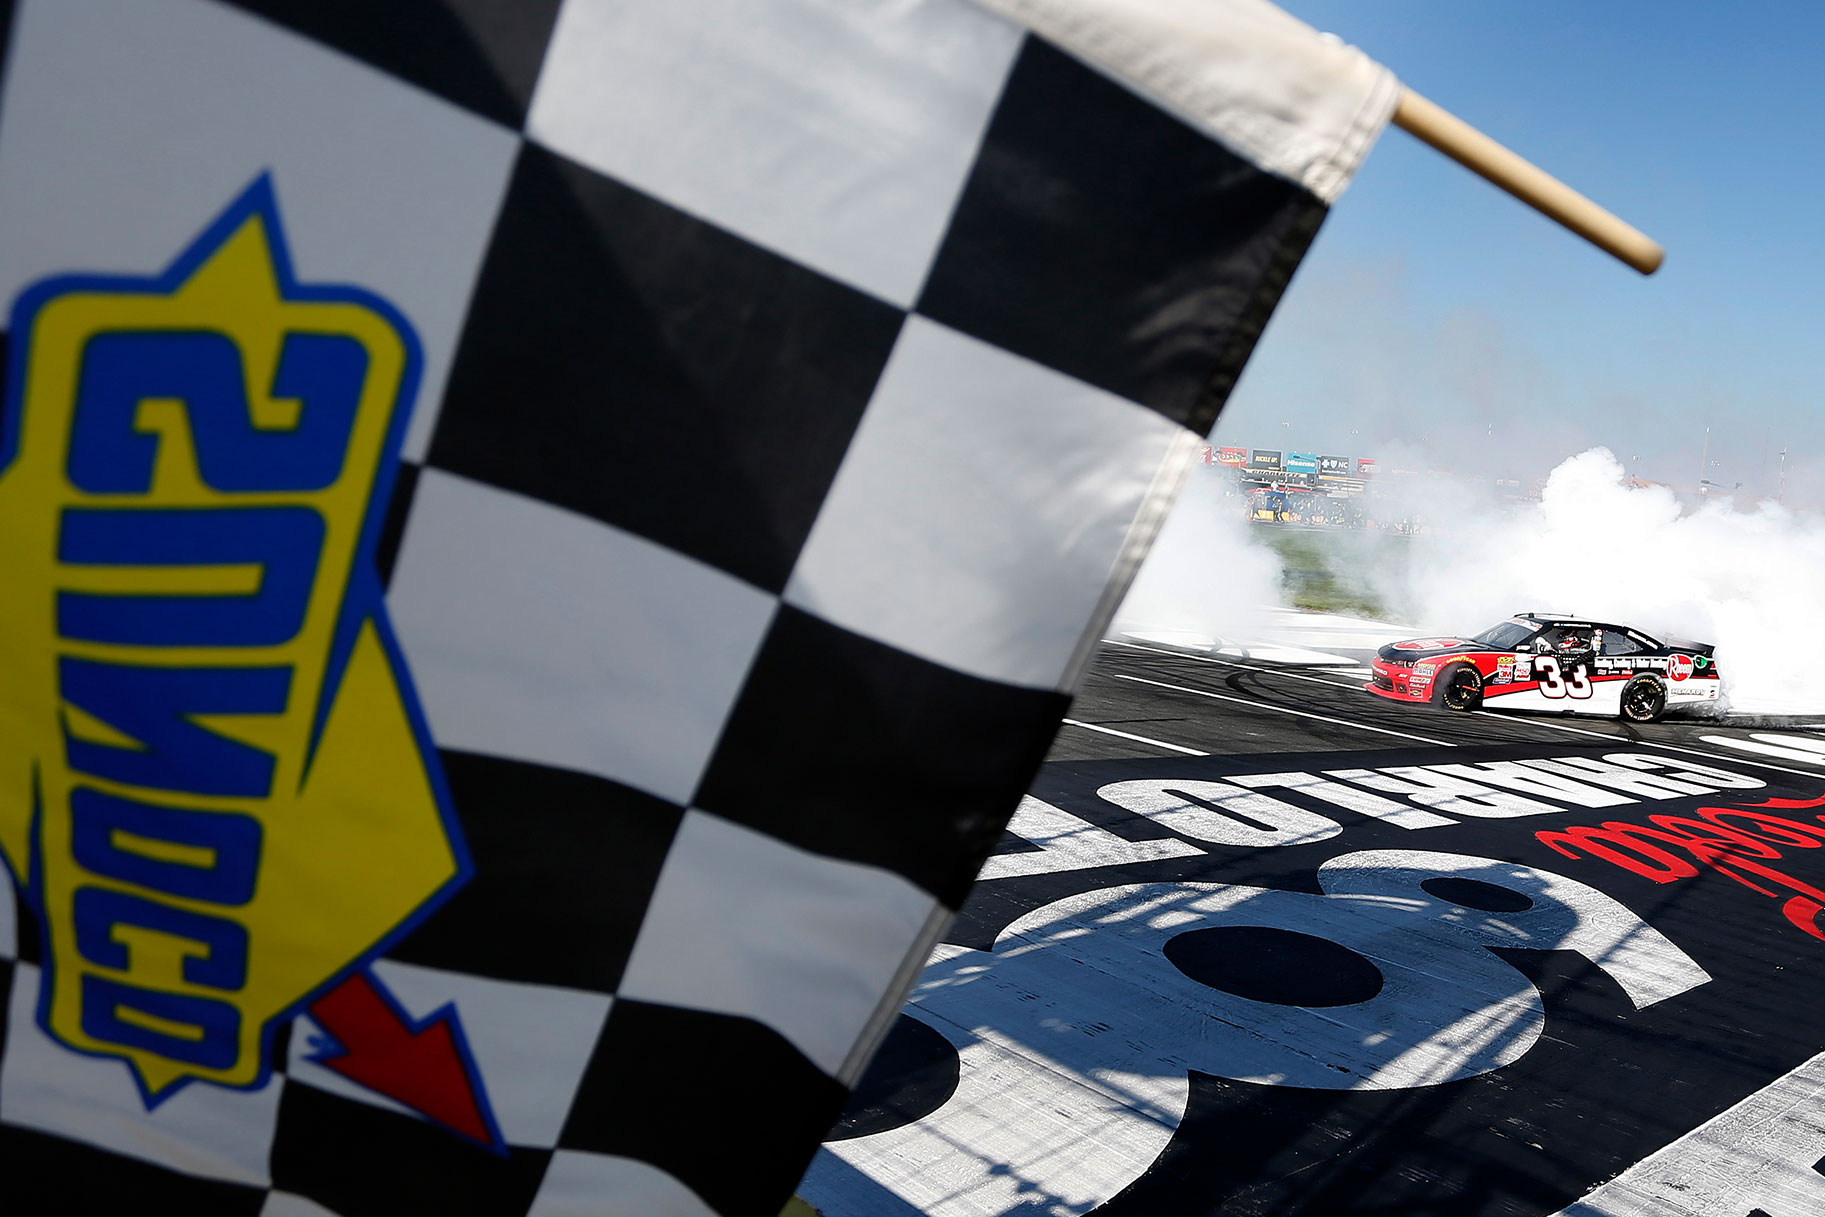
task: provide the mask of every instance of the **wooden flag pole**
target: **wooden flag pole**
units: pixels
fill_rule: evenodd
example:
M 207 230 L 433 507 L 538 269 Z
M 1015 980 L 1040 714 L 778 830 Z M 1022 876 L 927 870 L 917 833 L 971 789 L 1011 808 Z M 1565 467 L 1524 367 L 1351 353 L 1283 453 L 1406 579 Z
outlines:
M 1664 250 L 1660 244 L 1516 154 L 1412 90 L 1403 89 L 1391 122 L 1645 275 L 1653 274 L 1663 262 Z

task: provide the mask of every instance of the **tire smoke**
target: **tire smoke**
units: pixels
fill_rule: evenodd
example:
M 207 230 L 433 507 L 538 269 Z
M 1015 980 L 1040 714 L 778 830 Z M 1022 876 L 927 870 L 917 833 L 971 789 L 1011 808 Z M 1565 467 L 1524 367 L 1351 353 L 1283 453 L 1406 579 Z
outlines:
M 1825 604 L 1825 518 L 1796 513 L 1764 499 L 1745 510 L 1723 497 L 1688 510 L 1668 486 L 1631 486 L 1621 463 L 1607 448 L 1593 448 L 1563 461 L 1549 475 L 1539 502 L 1503 510 L 1455 502 L 1438 527 L 1414 539 L 1405 569 L 1384 571 L 1374 584 L 1390 607 L 1435 630 L 1478 630 L 1516 611 L 1561 611 L 1632 624 L 1650 633 L 1714 643 L 1731 710 L 1754 713 L 1818 713 L 1825 707 L 1809 664 L 1795 657 L 1816 630 Z
M 1191 470 L 1179 499 L 1162 528 L 1109 628 L 1111 638 L 1131 630 L 1183 636 L 1183 644 L 1194 648 L 1242 638 L 1257 638 L 1264 632 L 1273 608 L 1282 604 L 1282 566 L 1275 553 L 1251 540 L 1241 501 L 1227 494 L 1218 474 L 1200 467 Z

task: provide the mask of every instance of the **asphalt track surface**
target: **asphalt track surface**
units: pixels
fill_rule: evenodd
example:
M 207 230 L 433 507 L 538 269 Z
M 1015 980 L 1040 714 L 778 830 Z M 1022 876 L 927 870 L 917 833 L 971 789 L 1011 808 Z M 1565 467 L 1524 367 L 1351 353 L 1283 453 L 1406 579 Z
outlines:
M 1825 733 L 1802 724 L 1657 723 L 1408 707 L 1369 696 L 1358 673 L 1111 643 L 1101 649 L 1027 799 L 802 1189 L 827 1217 L 1332 1217 L 1820 1217 L 1825 1199 L 1825 917 Z M 1607 823 L 1641 831 L 1634 848 L 1551 847 Z M 1448 787 L 1468 777 L 1481 795 L 1453 802 Z
M 1247 659 L 1213 658 L 1116 641 L 1102 646 L 1047 760 L 1051 763 L 1155 755 L 1184 755 L 1177 748 L 1226 756 L 1292 752 L 1343 752 L 1417 745 L 1471 747 L 1507 744 L 1620 741 L 1689 748 L 1722 757 L 1733 751 L 1705 741 L 1705 736 L 1752 734 L 1725 727 L 1715 720 L 1681 719 L 1643 725 L 1596 717 L 1487 711 L 1465 714 L 1389 702 L 1362 691 L 1367 677 L 1345 674 L 1346 660 L 1331 669 Z M 1106 734 L 1116 729 L 1135 739 Z

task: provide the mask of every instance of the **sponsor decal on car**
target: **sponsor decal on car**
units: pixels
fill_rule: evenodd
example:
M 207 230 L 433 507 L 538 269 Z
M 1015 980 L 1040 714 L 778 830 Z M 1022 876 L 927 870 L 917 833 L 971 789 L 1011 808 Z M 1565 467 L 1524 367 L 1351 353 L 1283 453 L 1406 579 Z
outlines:
M 1464 640 L 1446 637 L 1442 638 L 1415 639 L 1398 642 L 1393 645 L 1395 650 L 1410 651 L 1437 650 L 1472 645 Z
M 1667 674 L 1670 680 L 1681 683 L 1691 677 L 1696 667 L 1693 657 L 1681 654 L 1676 654 L 1667 661 Z
M 1507 684 L 1512 682 L 1516 666 L 1516 656 L 1505 655 L 1497 658 L 1496 663 L 1496 671 L 1490 678 L 1490 684 Z

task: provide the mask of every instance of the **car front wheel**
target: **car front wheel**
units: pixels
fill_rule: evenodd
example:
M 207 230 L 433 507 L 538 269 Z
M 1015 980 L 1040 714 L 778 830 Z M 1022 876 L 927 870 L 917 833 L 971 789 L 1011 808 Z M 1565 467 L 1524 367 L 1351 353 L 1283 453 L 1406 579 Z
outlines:
M 1483 682 L 1479 670 L 1467 665 L 1459 665 L 1447 673 L 1442 683 L 1441 700 L 1446 707 L 1453 710 L 1470 711 L 1479 708 L 1482 702 Z
M 1624 717 L 1631 721 L 1647 723 L 1657 721 L 1665 711 L 1666 693 L 1659 681 L 1652 677 L 1639 677 L 1626 685 L 1621 698 L 1621 710 Z

